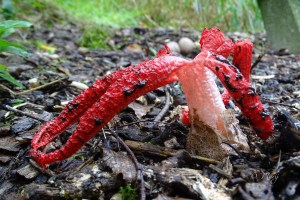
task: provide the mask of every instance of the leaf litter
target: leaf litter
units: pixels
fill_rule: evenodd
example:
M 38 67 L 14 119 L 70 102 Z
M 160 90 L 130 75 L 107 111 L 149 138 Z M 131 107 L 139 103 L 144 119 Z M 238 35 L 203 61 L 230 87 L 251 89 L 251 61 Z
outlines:
M 131 146 L 139 162 L 145 166 L 144 173 L 146 193 L 150 200 L 162 195 L 173 197 L 177 196 L 193 199 L 201 198 L 214 199 L 211 193 L 237 199 L 279 199 L 299 197 L 299 158 L 300 102 L 299 98 L 300 84 L 299 61 L 295 55 L 265 50 L 259 45 L 265 41 L 264 35 L 254 35 L 250 37 L 255 42 L 254 60 L 263 54 L 261 60 L 252 69 L 251 75 L 256 90 L 275 121 L 276 135 L 265 143 L 254 136 L 247 122 L 235 107 L 233 112 L 239 120 L 239 125 L 248 138 L 251 150 L 249 154 L 237 152 L 221 163 L 203 159 L 192 158 L 187 154 L 161 153 L 169 150 L 164 144 L 171 142 L 177 145 L 166 145 L 176 150 L 185 149 L 188 127 L 175 124 L 180 123 L 179 118 L 173 111 L 176 107 L 173 100 L 177 98 L 172 91 L 177 91 L 178 84 L 170 85 L 171 103 L 170 108 L 157 126 L 153 126 L 153 119 L 164 106 L 165 90 L 156 90 L 144 96 L 145 100 L 137 107 L 127 108 L 110 123 L 109 127 L 120 131 L 120 136 L 139 130 L 143 137 L 136 137 L 138 143 Z M 30 161 L 28 154 L 30 138 L 35 132 L 27 129 L 37 130 L 39 122 L 27 117 L 16 117 L 11 112 L 9 116 L 1 116 L 0 127 L 10 126 L 10 130 L 0 137 L 1 154 L 0 171 L 0 194 L 9 197 L 41 198 L 47 199 L 56 198 L 64 199 L 71 198 L 97 198 L 101 196 L 108 199 L 118 192 L 118 188 L 129 183 L 139 186 L 135 179 L 135 172 L 131 158 L 127 156 L 117 139 L 108 134 L 105 138 L 99 135 L 91 141 L 73 157 L 60 164 L 55 164 L 49 169 L 57 175 L 53 176 L 40 172 Z M 36 78 L 40 85 L 69 76 L 69 80 L 90 84 L 97 79 L 116 70 L 139 62 L 154 55 L 151 51 L 160 48 L 169 41 L 178 41 L 183 37 L 187 37 L 194 41 L 198 41 L 199 31 L 162 29 L 152 30 L 140 28 L 128 28 L 117 31 L 111 41 L 120 49 L 108 51 L 86 49 L 78 46 L 78 39 L 81 33 L 74 25 L 63 26 L 55 25 L 52 29 L 42 28 L 28 34 L 28 38 L 39 39 L 44 44 L 56 48 L 54 54 L 43 53 L 43 49 L 34 49 L 32 57 L 21 59 L 6 55 L 0 61 L 13 70 L 13 66 L 30 66 L 18 71 L 16 78 L 26 86 L 31 78 Z M 82 90 L 61 81 L 60 85 L 31 92 L 20 96 L 30 103 L 19 107 L 18 109 L 32 112 L 35 117 L 44 112 L 56 114 L 61 111 L 61 103 L 70 100 Z M 9 92 L 4 89 L 1 96 L 1 103 L 13 106 L 14 100 Z M 63 136 L 52 142 L 48 148 L 54 148 L 64 142 L 70 133 L 67 131 Z M 227 33 L 228 38 L 243 39 L 244 35 L 236 33 Z M 143 150 L 150 141 L 154 141 L 152 151 Z M 195 49 L 184 56 L 193 58 L 199 50 Z M 21 134 L 28 134 L 27 140 L 16 140 Z M 226 162 L 232 164 L 232 170 L 228 171 Z M 1 107 L 1 113 L 7 114 L 6 110 Z M 218 189 L 216 193 L 212 192 L 212 188 Z M 135 148 L 136 145 L 144 148 Z M 155 103 L 155 99 L 161 99 Z M 185 104 L 184 98 L 181 103 Z

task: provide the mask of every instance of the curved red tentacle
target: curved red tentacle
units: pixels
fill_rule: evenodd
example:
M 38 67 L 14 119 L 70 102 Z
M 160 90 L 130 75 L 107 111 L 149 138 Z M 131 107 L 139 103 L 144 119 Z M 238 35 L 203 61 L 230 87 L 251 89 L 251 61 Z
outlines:
M 65 159 L 69 157 L 79 150 L 84 144 L 98 133 L 114 116 L 116 114 L 126 107 L 129 103 L 133 101 L 138 97 L 146 93 L 169 83 L 175 80 L 169 77 L 175 76 L 175 71 L 182 67 L 187 66 L 189 62 L 181 58 L 170 56 L 161 56 L 161 57 L 151 60 L 143 62 L 136 66 L 132 66 L 130 69 L 123 72 L 121 77 L 109 86 L 106 91 L 96 103 L 92 107 L 88 109 L 80 119 L 80 121 L 76 129 L 64 146 L 62 148 L 50 153 L 43 153 L 36 149 L 31 150 L 30 153 L 41 166 Z
M 233 52 L 233 65 L 237 67 L 246 80 L 246 81 L 250 82 L 250 77 L 252 58 L 252 51 L 253 45 L 251 41 L 247 39 L 245 40 L 240 40 L 234 43 Z M 225 106 L 227 106 L 229 103 L 231 97 L 230 96 L 229 92 L 226 90 L 222 93 L 222 99 Z
M 55 138 L 70 126 L 76 122 L 80 116 L 82 116 L 86 110 L 94 104 L 106 91 L 108 87 L 127 71 L 131 70 L 126 68 L 125 68 L 98 80 L 91 86 L 80 94 L 67 104 L 63 110 L 62 110 L 61 114 L 52 120 L 44 124 L 38 132 L 34 136 L 31 142 L 31 146 L 35 149 L 37 149 L 47 144 Z
M 229 93 L 234 100 L 235 104 L 239 107 L 242 112 L 244 116 L 248 118 L 253 128 L 259 137 L 266 139 L 272 134 L 274 127 L 272 120 L 268 113 L 264 108 L 260 100 L 259 96 L 252 87 L 250 83 L 246 80 L 237 68 L 228 62 L 213 55 L 206 51 L 207 57 L 203 61 L 205 66 L 215 73 Z
M 202 52 L 204 52 L 208 51 L 217 55 L 221 55 L 225 57 L 226 59 L 234 50 L 235 44 L 230 40 L 226 40 L 225 36 L 224 35 L 218 28 L 214 27 L 210 29 L 204 29 L 201 36 L 200 43 Z M 229 104 L 230 98 L 230 94 L 225 90 L 222 95 L 222 99 L 225 106 Z M 200 53 L 195 59 L 202 57 Z
M 234 66 L 236 66 L 240 71 L 246 80 L 246 81 L 250 82 L 250 77 L 252 58 L 252 53 L 253 45 L 251 41 L 247 39 L 243 40 L 240 40 L 234 43 L 233 60 L 232 62 Z
M 201 50 L 204 51 L 208 51 L 215 54 L 225 56 L 223 57 L 228 57 L 233 51 L 233 45 L 234 45 L 232 41 L 228 39 L 227 41 L 224 35 L 218 28 L 214 27 L 210 29 L 204 29 L 202 32 L 201 38 L 200 40 Z

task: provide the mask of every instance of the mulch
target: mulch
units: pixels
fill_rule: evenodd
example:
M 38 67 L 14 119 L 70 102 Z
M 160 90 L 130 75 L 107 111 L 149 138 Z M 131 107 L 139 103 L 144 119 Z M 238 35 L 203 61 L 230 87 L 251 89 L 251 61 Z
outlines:
M 148 58 L 153 58 L 156 51 L 169 41 L 177 41 L 184 36 L 198 42 L 200 32 L 191 30 L 153 29 L 134 27 L 117 30 L 107 42 L 112 50 L 91 49 L 80 47 L 79 42 L 82 32 L 72 23 L 45 28 L 36 27 L 29 31 L 21 34 L 32 53 L 31 57 L 23 58 L 6 54 L 0 55 L 0 63 L 8 66 L 12 75 L 26 86 L 25 90 L 39 86 L 43 86 L 38 90 L 22 93 L 23 91 L 1 80 L 1 86 L 0 129 L 0 199 L 106 199 L 117 198 L 119 194 L 130 193 L 132 199 L 137 198 L 141 184 L 136 178 L 136 169 L 132 159 L 112 131 L 120 136 L 130 148 L 143 168 L 144 185 L 147 199 L 199 199 L 207 197 L 202 191 L 220 196 L 211 195 L 210 198 L 230 197 L 234 199 L 300 199 L 300 97 L 300 58 L 284 49 L 275 51 L 267 47 L 265 34 L 250 35 L 239 33 L 227 33 L 228 37 L 234 40 L 249 38 L 254 42 L 253 63 L 251 78 L 254 87 L 261 97 L 262 101 L 274 120 L 275 126 L 274 134 L 267 142 L 257 138 L 239 111 L 232 105 L 241 127 L 248 138 L 251 150 L 249 154 L 237 153 L 229 156 L 221 162 L 192 155 L 185 150 L 188 127 L 182 124 L 175 112 L 179 105 L 187 105 L 179 83 L 175 83 L 147 94 L 118 114 L 103 131 L 106 134 L 99 134 L 91 140 L 74 156 L 64 161 L 52 164 L 45 172 L 35 164 L 28 153 L 31 139 L 43 123 L 57 115 L 66 103 L 80 93 L 82 89 L 73 83 L 91 84 L 96 80 L 116 70 L 136 64 Z M 47 146 L 47 151 L 55 149 L 65 142 L 75 126 L 71 128 Z M 168 109 L 158 123 L 153 122 L 165 106 L 168 99 L 171 100 Z M 198 53 L 198 49 L 186 55 L 177 55 L 192 59 Z M 5 106 L 13 107 L 24 113 L 9 111 Z M 55 53 L 47 53 L 47 47 L 55 47 Z M 38 41 L 46 46 L 44 48 L 34 42 L 27 41 Z M 207 187 L 206 189 L 200 188 L 199 184 Z M 131 184 L 130 189 L 126 185 Z

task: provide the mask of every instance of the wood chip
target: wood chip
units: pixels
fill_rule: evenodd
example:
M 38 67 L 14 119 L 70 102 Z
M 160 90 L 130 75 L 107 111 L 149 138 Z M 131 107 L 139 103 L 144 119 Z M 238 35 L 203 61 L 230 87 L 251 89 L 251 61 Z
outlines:
M 27 179 L 32 179 L 36 177 L 39 173 L 36 169 L 32 167 L 33 166 L 29 164 L 17 170 L 17 173 L 22 176 L 26 178 Z
M 260 80 L 271 79 L 275 77 L 275 75 L 266 75 L 262 76 L 258 75 L 251 75 L 251 79 L 256 80 Z

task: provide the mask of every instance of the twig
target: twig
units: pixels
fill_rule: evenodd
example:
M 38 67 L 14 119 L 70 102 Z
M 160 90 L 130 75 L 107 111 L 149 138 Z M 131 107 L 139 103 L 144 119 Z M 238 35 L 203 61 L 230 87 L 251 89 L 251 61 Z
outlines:
M 27 94 L 37 90 L 44 89 L 51 86 L 56 84 L 67 80 L 69 78 L 64 78 L 60 79 L 53 81 L 49 83 L 47 83 L 43 85 L 27 90 L 21 92 L 15 93 L 15 97 L 16 96 Z
M 9 111 L 11 111 L 17 113 L 21 115 L 26 116 L 33 119 L 43 122 L 47 122 L 47 120 L 34 116 L 33 115 L 22 111 L 10 106 L 6 105 L 0 105 L 0 107 L 1 107 L 6 110 Z
M 85 166 L 93 161 L 94 157 L 95 156 L 91 156 L 91 157 L 87 159 L 89 160 L 87 160 L 77 167 L 72 173 L 72 174 L 76 174 Z
M 255 168 L 255 166 L 250 163 L 236 148 L 232 145 L 229 143 L 225 141 L 222 141 L 222 143 L 227 145 L 233 149 L 238 155 L 238 156 L 244 160 L 250 167 Z
M 134 154 L 124 141 L 118 136 L 114 130 L 110 129 L 111 134 L 121 143 L 127 152 L 128 152 L 132 159 L 137 171 L 137 178 L 140 179 L 140 185 L 141 183 L 140 190 L 140 198 L 141 200 L 145 200 L 146 198 L 145 188 L 143 175 L 142 172 L 143 171 L 142 166 L 138 161 Z
M 275 170 L 278 171 L 279 171 L 279 169 L 281 164 L 281 160 L 282 152 L 280 149 L 279 153 L 278 162 L 277 162 Z
M 136 124 L 141 123 L 149 122 L 156 123 L 154 122 L 153 122 L 153 118 L 148 118 L 150 119 L 140 120 L 133 122 L 127 123 L 123 125 L 116 126 L 115 129 L 121 128 L 127 126 Z M 106 130 L 108 129 L 103 129 Z
M 223 176 L 228 179 L 231 179 L 233 177 L 231 175 L 227 173 L 222 169 L 219 168 L 214 165 L 210 164 L 209 167 L 210 168 L 217 172 L 219 174 Z
M 166 113 L 169 109 L 170 105 L 170 94 L 167 89 L 166 87 L 165 91 L 166 95 L 165 105 L 164 106 L 159 113 L 155 118 L 153 122 L 153 124 L 151 124 L 149 128 L 153 128 L 156 127 Z
M 14 97 L 15 96 L 15 92 L 11 90 L 7 87 L 1 84 L 0 85 L 0 90 L 1 88 L 0 92 L 1 90 L 6 91 L 10 94 L 10 95 Z
M 160 146 L 147 143 L 138 142 L 136 141 L 126 140 L 125 142 L 127 146 L 128 146 L 138 152 L 141 152 L 149 155 L 163 157 L 175 156 L 178 152 L 178 150 L 176 150 Z M 219 161 L 212 159 L 199 156 L 192 155 L 191 157 L 193 161 L 200 162 L 198 161 L 214 164 L 222 164 Z
M 51 86 L 56 84 L 67 80 L 69 78 L 61 78 L 63 79 L 56 80 L 51 82 L 34 88 L 27 90 L 26 90 L 19 92 L 15 92 L 5 86 L 1 84 L 0 83 L 0 88 L 5 91 L 6 91 L 13 97 L 14 97 L 30 93 L 37 90 L 44 89 Z
M 29 161 L 33 167 L 37 169 L 39 171 L 44 174 L 46 174 L 50 176 L 56 176 L 56 174 L 52 171 L 48 169 L 44 168 L 46 169 L 41 168 L 39 164 L 36 163 L 33 159 L 29 159 Z
M 295 109 L 300 110 L 300 109 L 295 106 L 283 103 L 273 101 L 269 100 L 263 98 L 263 101 L 268 103 L 282 105 L 283 106 L 290 107 Z
M 258 64 L 266 53 L 264 52 L 261 54 L 260 54 L 253 64 L 252 63 L 251 70 L 258 65 Z
M 221 164 L 221 162 L 216 160 L 200 156 L 198 156 L 192 155 L 191 158 L 196 161 L 199 161 L 208 163 L 217 164 Z
M 166 95 L 166 99 L 164 107 L 162 109 L 159 114 L 155 117 L 154 122 L 160 122 L 163 117 L 169 109 L 170 105 L 170 94 L 167 89 L 167 88 L 165 89 Z

